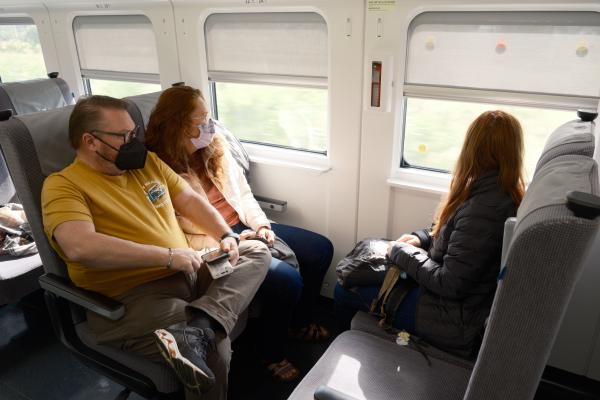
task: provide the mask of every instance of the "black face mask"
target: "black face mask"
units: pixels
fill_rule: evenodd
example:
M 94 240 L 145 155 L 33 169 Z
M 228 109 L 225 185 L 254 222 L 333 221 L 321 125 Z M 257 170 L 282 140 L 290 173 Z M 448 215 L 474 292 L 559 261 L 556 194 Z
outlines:
M 143 143 L 142 143 L 135 137 L 128 142 L 117 149 L 95 135 L 93 136 L 114 150 L 118 152 L 115 161 L 111 160 L 97 152 L 98 155 L 107 161 L 112 162 L 121 170 L 129 170 L 140 169 L 144 167 L 147 155 L 147 151 Z

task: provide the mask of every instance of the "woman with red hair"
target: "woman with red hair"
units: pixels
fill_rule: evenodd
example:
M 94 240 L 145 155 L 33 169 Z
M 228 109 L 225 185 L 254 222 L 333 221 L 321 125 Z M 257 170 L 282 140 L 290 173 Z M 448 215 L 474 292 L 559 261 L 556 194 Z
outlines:
M 447 198 L 440 205 L 437 219 L 432 228 L 405 234 L 388 246 L 389 260 L 400 269 L 402 278 L 388 298 L 399 303 L 396 313 L 388 321 L 395 328 L 413 333 L 448 351 L 465 356 L 473 355 L 481 339 L 485 320 L 489 314 L 499 274 L 504 221 L 510 217 L 514 217 L 524 195 L 525 188 L 522 172 L 524 144 L 521 125 L 513 116 L 502 111 L 487 111 L 474 120 L 469 127 L 453 175 Z M 375 287 L 359 287 L 348 290 L 337 284 L 334 295 L 336 314 L 342 328 L 346 328 L 357 310 L 368 310 L 379 289 Z
M 299 266 L 299 272 L 288 257 L 273 257 L 269 272 L 257 294 L 261 301 L 261 332 L 258 342 L 259 351 L 266 366 L 276 380 L 288 382 L 297 378 L 300 371 L 285 358 L 288 329 L 312 339 L 326 338 L 329 334 L 323 327 L 311 322 L 312 308 L 319 295 L 322 280 L 331 262 L 334 248 L 328 239 L 318 234 L 300 228 L 279 224 L 271 224 L 255 199 L 241 168 L 234 159 L 226 139 L 218 130 L 220 125 L 208 117 L 208 108 L 200 90 L 187 86 L 177 86 L 165 90 L 161 95 L 150 117 L 146 133 L 146 146 L 186 180 L 197 192 L 206 197 L 236 233 L 242 233 L 242 239 L 256 236 L 272 247 L 277 236 L 284 240 L 294 252 Z M 180 225 L 185 233 L 192 248 L 199 250 L 217 247 L 217 243 L 188 220 L 179 216 Z

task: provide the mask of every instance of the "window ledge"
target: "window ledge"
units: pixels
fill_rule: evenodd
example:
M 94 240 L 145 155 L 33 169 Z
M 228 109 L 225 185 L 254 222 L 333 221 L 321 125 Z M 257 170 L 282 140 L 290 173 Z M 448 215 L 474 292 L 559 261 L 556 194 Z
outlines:
M 448 193 L 451 178 L 451 174 L 416 169 L 414 168 L 402 168 L 397 170 L 394 175 L 386 180 L 389 186 L 398 188 L 407 189 L 438 195 L 443 195 Z
M 244 147 L 249 154 L 251 162 L 261 164 L 279 167 L 283 167 L 301 169 L 321 174 L 331 170 L 330 161 L 328 157 L 324 155 L 307 152 L 299 151 L 249 143 L 243 143 Z

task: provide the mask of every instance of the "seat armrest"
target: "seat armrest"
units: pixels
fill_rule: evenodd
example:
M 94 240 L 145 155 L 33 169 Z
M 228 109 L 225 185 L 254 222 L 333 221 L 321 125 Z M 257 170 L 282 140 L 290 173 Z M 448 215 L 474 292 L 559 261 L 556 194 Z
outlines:
M 351 396 L 347 395 L 332 388 L 327 386 L 322 385 L 315 390 L 314 395 L 314 400 L 358 400 Z
M 118 320 L 123 317 L 125 311 L 125 307 L 122 303 L 103 295 L 77 287 L 73 283 L 66 279 L 54 274 L 47 273 L 39 277 L 40 286 L 44 289 L 58 296 L 66 299 L 102 316 L 112 320 Z
M 267 210 L 279 212 L 284 212 L 287 207 L 287 201 L 279 200 L 266 197 L 258 195 L 254 195 L 256 200 L 262 209 Z

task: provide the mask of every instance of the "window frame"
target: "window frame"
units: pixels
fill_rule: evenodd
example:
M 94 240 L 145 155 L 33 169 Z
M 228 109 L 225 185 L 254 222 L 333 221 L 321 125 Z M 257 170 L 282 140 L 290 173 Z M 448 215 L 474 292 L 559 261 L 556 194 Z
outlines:
M 152 22 L 148 16 L 142 13 L 123 14 L 83 14 L 74 16 L 71 22 L 71 29 L 74 46 L 75 51 L 77 55 L 77 63 L 85 94 L 92 95 L 92 92 L 90 80 L 93 79 L 109 81 L 135 83 L 148 83 L 161 85 L 160 77 L 160 73 L 151 73 L 127 72 L 107 70 L 102 70 L 81 68 L 81 60 L 79 55 L 75 25 L 78 17 L 105 17 L 107 18 L 125 16 L 123 17 L 134 16 L 145 17 L 152 28 Z M 158 46 L 157 49 L 157 63 L 158 61 Z
M 410 164 L 406 161 L 404 144 L 406 140 L 407 103 L 409 98 L 470 102 L 475 103 L 530 107 L 571 111 L 583 108 L 594 109 L 598 107 L 600 97 L 547 94 L 521 91 L 486 89 L 449 86 L 407 83 L 408 63 L 410 40 L 411 24 L 422 13 L 446 13 L 450 12 L 461 13 L 476 12 L 481 10 L 443 9 L 425 10 L 413 15 L 406 25 L 406 43 L 405 54 L 406 62 L 400 96 L 402 100 L 401 111 L 399 120 L 401 129 L 400 134 L 395 135 L 395 143 L 391 175 L 387 182 L 393 187 L 418 189 L 429 193 L 442 194 L 447 193 L 451 177 L 450 171 Z M 486 10 L 486 12 L 507 12 L 507 10 Z M 557 9 L 552 11 L 558 13 L 570 11 Z M 597 12 L 593 10 L 580 10 L 588 12 Z M 518 13 L 518 9 L 508 11 Z
M 288 75 L 219 71 L 210 71 L 207 60 L 207 73 L 209 96 L 211 103 L 211 113 L 218 121 L 218 94 L 216 88 L 216 83 L 235 83 L 242 84 L 283 86 L 312 89 L 324 89 L 329 98 L 329 77 L 315 77 Z M 327 160 L 330 151 L 331 135 L 329 123 L 326 127 L 326 147 L 324 151 L 313 150 L 244 139 L 239 139 L 250 151 L 251 158 L 272 165 L 271 159 L 279 160 L 276 165 L 291 165 L 324 171 L 329 169 Z M 270 11 L 260 12 L 269 14 L 284 13 L 312 13 L 321 17 L 327 28 L 328 42 L 328 55 L 330 54 L 329 41 L 329 29 L 326 18 L 318 11 Z M 206 23 L 211 15 L 218 14 L 228 14 L 228 12 L 217 11 L 206 15 L 203 24 L 204 38 L 207 42 Z M 329 100 L 325 110 L 325 115 L 329 120 L 330 106 Z M 232 11 L 233 14 L 254 14 L 253 12 L 241 11 Z M 205 52 L 208 61 L 208 43 L 204 44 Z M 327 68 L 329 75 L 329 64 Z

